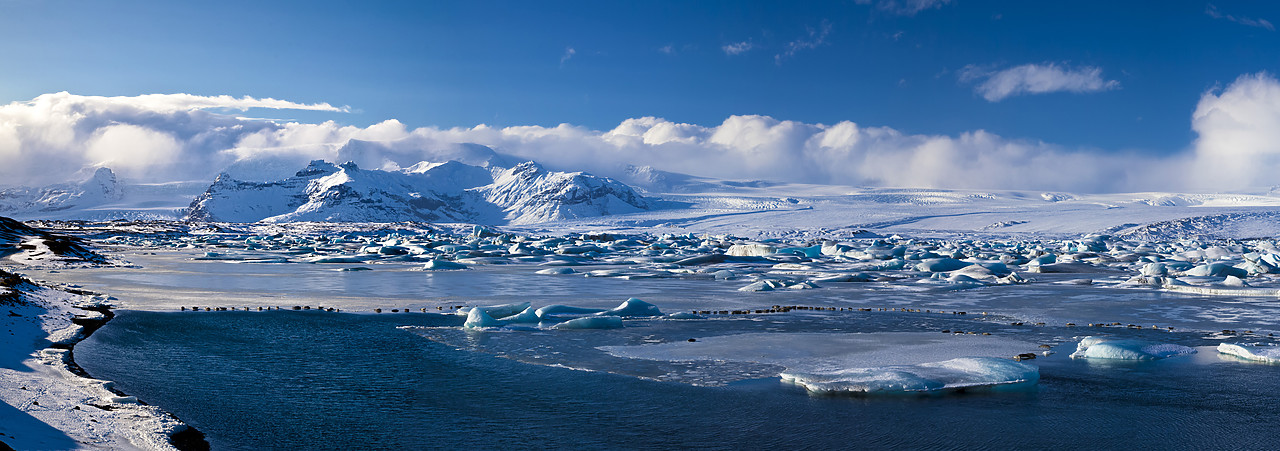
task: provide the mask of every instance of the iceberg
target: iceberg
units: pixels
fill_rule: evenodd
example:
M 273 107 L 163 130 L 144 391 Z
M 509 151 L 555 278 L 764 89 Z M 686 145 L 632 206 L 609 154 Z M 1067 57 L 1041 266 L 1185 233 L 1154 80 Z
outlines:
M 1226 263 L 1218 262 L 1197 266 L 1184 272 L 1186 275 L 1195 276 L 1207 276 L 1218 277 L 1235 276 L 1239 278 L 1243 278 L 1248 277 L 1248 271 L 1230 265 Z
M 422 267 L 423 270 L 461 270 L 468 269 L 468 267 L 462 264 L 444 260 L 432 259 Z
M 544 320 L 552 316 L 574 316 L 589 315 L 599 313 L 603 311 L 602 309 L 576 307 L 558 304 L 553 304 L 536 309 L 535 313 L 537 317 Z
M 514 315 L 499 318 L 499 320 L 508 323 L 537 323 L 541 321 L 533 307 L 528 307 L 519 313 Z
M 974 264 L 951 258 L 934 258 L 923 260 L 915 266 L 917 270 L 925 272 L 948 272 L 957 270 Z
M 772 246 L 761 244 L 734 244 L 726 251 L 726 255 L 740 257 L 761 257 L 770 255 L 776 252 L 776 248 Z
M 1075 352 L 1070 355 L 1071 358 L 1105 359 L 1122 360 L 1152 360 L 1196 353 L 1195 349 L 1181 345 L 1162 343 L 1153 343 L 1139 340 L 1125 339 L 1114 339 L 1102 337 L 1089 336 L 1082 339 Z
M 605 329 L 620 328 L 624 326 L 621 317 L 611 316 L 593 316 L 573 319 L 554 325 L 553 328 L 565 330 L 586 329 Z
M 485 310 L 481 308 L 474 308 L 469 311 L 464 327 L 470 329 L 475 328 L 498 327 L 503 326 L 505 323 L 494 318 L 485 312 Z
M 846 369 L 828 372 L 784 372 L 779 375 L 783 381 L 804 387 L 812 394 L 877 394 L 900 393 L 925 393 L 976 387 L 985 387 L 1023 383 L 1036 383 L 1039 379 L 1039 368 L 1034 365 L 1005 359 L 989 357 L 963 357 L 944 361 L 911 365 Z
M 670 319 L 685 320 L 689 320 L 706 319 L 703 316 L 688 312 L 678 312 L 676 313 L 668 314 L 663 318 Z
M 663 316 L 657 306 L 636 298 L 629 298 L 617 307 L 603 312 L 596 313 L 597 316 L 638 317 L 644 317 Z
M 466 307 L 459 309 L 454 313 L 458 315 L 470 315 L 471 312 L 477 310 L 483 311 L 487 314 L 497 318 L 501 318 L 519 314 L 530 308 L 531 304 L 528 302 L 515 303 L 487 306 L 483 306 L 470 308 Z
M 1217 348 L 1219 353 L 1235 356 L 1244 359 L 1254 361 L 1269 363 L 1280 363 L 1280 346 L 1267 346 L 1251 345 L 1236 343 L 1220 343 Z

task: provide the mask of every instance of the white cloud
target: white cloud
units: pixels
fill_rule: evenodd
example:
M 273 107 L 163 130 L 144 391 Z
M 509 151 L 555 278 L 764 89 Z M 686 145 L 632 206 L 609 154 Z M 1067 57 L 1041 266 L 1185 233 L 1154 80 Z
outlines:
M 1217 19 L 1222 19 L 1248 26 L 1262 28 L 1266 29 L 1270 31 L 1276 31 L 1274 26 L 1269 20 L 1258 18 L 1257 19 L 1243 16 L 1236 16 L 1228 14 L 1222 14 L 1214 4 L 1208 4 L 1205 13 L 1211 17 Z
M 106 165 L 137 181 L 209 180 L 230 166 L 239 177 L 282 178 L 316 158 L 355 162 L 363 167 L 406 167 L 416 162 L 474 150 L 473 142 L 519 158 L 539 160 L 551 168 L 615 175 L 623 164 L 649 165 L 660 169 L 711 177 L 870 186 L 1051 190 L 1086 192 L 1161 190 L 1223 191 L 1275 184 L 1274 174 L 1280 165 L 1280 81 L 1265 73 L 1242 76 L 1222 89 L 1204 93 L 1191 120 L 1199 137 L 1187 151 L 1159 157 L 1073 149 L 1033 140 L 1011 139 L 980 130 L 951 135 L 924 135 L 846 121 L 833 124 L 815 124 L 750 115 L 729 117 L 719 124 L 707 126 L 647 117 L 628 119 L 606 132 L 568 124 L 553 126 L 410 128 L 392 119 L 364 128 L 333 123 L 282 123 L 246 120 L 189 106 L 209 104 L 208 98 L 178 96 L 160 102 L 153 96 L 111 98 L 52 94 L 0 107 L 0 182 L 33 185 L 64 181 L 84 168 Z M 174 99 L 192 99 L 187 105 Z
M 949 4 L 952 0 L 880 0 L 875 2 L 875 7 L 880 10 L 888 13 L 906 16 L 913 16 L 918 13 L 927 9 L 939 9 L 944 5 Z M 859 4 L 873 4 L 872 0 L 854 0 Z
M 755 46 L 749 41 L 743 41 L 741 42 L 727 44 L 721 47 L 722 51 L 727 55 L 739 55 L 751 50 Z
M 827 35 L 829 34 L 832 28 L 830 22 L 824 20 L 818 29 L 808 28 L 806 36 L 795 40 L 788 43 L 783 52 L 775 55 L 775 63 L 780 65 L 782 60 L 794 56 L 798 51 L 813 49 L 825 44 Z
M 1077 93 L 1098 92 L 1121 88 L 1117 80 L 1107 80 L 1102 77 L 1102 71 L 1099 67 L 1087 66 L 1076 68 L 1068 68 L 1056 63 L 1026 64 L 997 71 L 973 65 L 969 65 L 959 71 L 959 78 L 961 82 L 984 80 L 975 87 L 975 91 L 989 102 L 998 102 L 1008 97 L 1025 94 L 1040 94 L 1065 91 Z
M 562 66 L 574 56 L 578 52 L 572 47 L 566 47 L 566 48 L 560 59 L 560 65 Z
M 1280 82 L 1266 72 L 1241 76 L 1221 91 L 1212 90 L 1203 94 L 1192 117 L 1192 128 L 1199 136 L 1195 143 L 1195 164 L 1187 179 L 1203 190 L 1221 191 L 1280 184 L 1280 180 L 1275 175 L 1280 168 Z

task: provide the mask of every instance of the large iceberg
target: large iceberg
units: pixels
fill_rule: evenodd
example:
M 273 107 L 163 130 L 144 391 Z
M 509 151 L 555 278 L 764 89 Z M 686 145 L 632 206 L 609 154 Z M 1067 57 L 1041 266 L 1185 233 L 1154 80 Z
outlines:
M 844 393 L 855 394 L 931 392 L 1023 383 L 1035 383 L 1039 378 L 1038 366 L 1006 359 L 987 357 L 963 357 L 944 361 L 911 365 L 846 369 L 837 371 L 808 373 L 791 371 L 780 373 L 783 381 L 802 386 L 814 394 L 835 394 Z
M 1071 358 L 1105 359 L 1122 360 L 1152 360 L 1196 353 L 1195 349 L 1182 345 L 1163 343 L 1153 343 L 1139 340 L 1125 339 L 1115 339 L 1103 337 L 1089 336 L 1082 339 L 1075 352 L 1070 355 Z

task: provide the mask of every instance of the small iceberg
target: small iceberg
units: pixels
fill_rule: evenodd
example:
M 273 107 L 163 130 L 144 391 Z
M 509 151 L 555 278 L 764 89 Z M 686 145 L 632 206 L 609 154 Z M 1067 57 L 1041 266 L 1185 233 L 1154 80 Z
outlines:
M 623 327 L 623 323 L 621 317 L 611 316 L 593 316 L 574 319 L 557 324 L 552 327 L 555 329 L 567 330 L 590 329 L 610 329 Z
M 802 386 L 812 394 L 824 395 L 841 394 L 927 393 L 976 387 L 985 387 L 1023 383 L 1033 383 L 1039 381 L 1039 368 L 1034 365 L 1005 359 L 989 357 L 964 357 L 944 361 L 911 365 L 846 369 L 831 372 L 813 373 L 787 372 L 779 374 L 783 381 Z
M 706 319 L 703 316 L 688 312 L 676 312 L 678 313 L 667 314 L 664 318 L 668 319 L 685 320 L 693 320 Z
M 1280 346 L 1269 346 L 1251 345 L 1236 343 L 1220 343 L 1217 348 L 1219 353 L 1233 356 L 1248 360 L 1275 364 L 1280 362 Z
M 425 270 L 464 270 L 469 268 L 462 264 L 450 261 L 444 260 L 432 259 L 425 264 L 422 269 Z
M 469 311 L 466 322 L 464 324 L 464 328 L 470 329 L 479 328 L 500 327 L 506 324 L 503 321 L 497 320 L 487 313 L 481 308 L 474 308 Z
M 519 314 L 531 307 L 529 302 L 516 303 L 477 307 L 464 307 L 455 311 L 455 315 L 470 315 L 471 312 L 477 310 L 483 311 L 487 314 L 496 318 L 502 318 Z
M 538 323 L 542 320 L 537 316 L 536 311 L 533 307 L 528 307 L 519 313 L 514 315 L 499 318 L 499 320 L 508 323 Z
M 1114 339 L 1102 337 L 1089 336 L 1082 339 L 1075 352 L 1070 355 L 1071 358 L 1126 360 L 1152 360 L 1184 355 L 1192 354 L 1197 351 L 1190 347 L 1175 344 L 1161 343 L 1153 343 L 1144 341 L 1127 339 Z
M 595 314 L 603 311 L 602 309 L 586 308 L 570 306 L 558 304 L 552 304 L 537 309 L 535 313 L 537 317 L 544 320 L 553 316 L 578 316 Z
M 636 317 L 651 317 L 663 315 L 657 306 L 636 298 L 630 298 L 615 308 L 595 314 L 599 316 Z

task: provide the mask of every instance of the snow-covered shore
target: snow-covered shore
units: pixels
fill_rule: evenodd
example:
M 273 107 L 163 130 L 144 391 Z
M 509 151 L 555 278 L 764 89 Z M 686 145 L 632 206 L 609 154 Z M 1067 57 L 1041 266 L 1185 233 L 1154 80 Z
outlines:
M 198 449 L 204 442 L 200 434 L 159 408 L 140 403 L 136 398 L 113 390 L 111 382 L 91 378 L 76 366 L 71 358 L 74 345 L 111 317 L 106 296 L 41 286 L 12 274 L 0 272 L 5 282 L 0 291 L 0 386 L 0 444 L 15 449 L 130 449 L 149 450 Z

